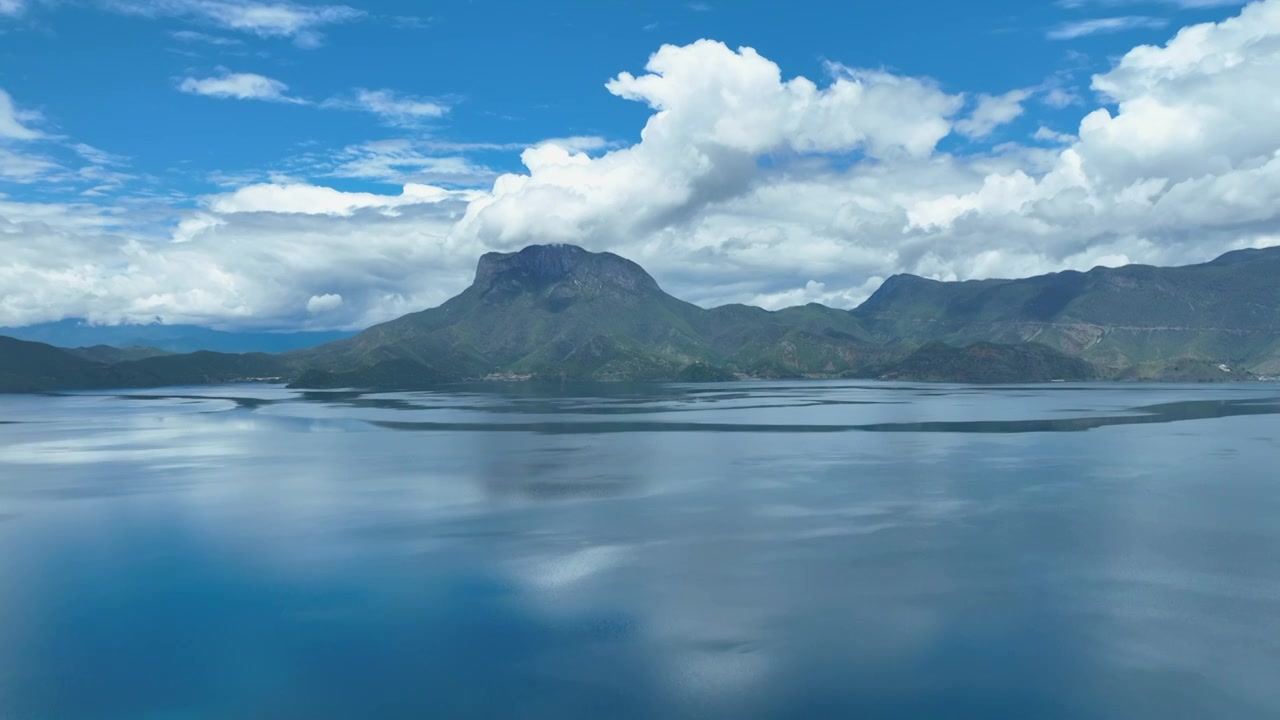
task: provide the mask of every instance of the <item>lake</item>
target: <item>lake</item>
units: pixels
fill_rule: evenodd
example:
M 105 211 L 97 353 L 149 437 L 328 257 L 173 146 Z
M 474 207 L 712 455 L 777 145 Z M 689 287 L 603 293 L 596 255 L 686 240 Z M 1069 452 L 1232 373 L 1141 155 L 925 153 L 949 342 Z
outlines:
M 298 392 L 267 384 L 0 398 L 0 720 L 148 720 L 460 718 L 1276 718 L 1280 704 L 1280 386 L 1267 384 L 966 387 L 845 381 L 582 387 L 490 386 L 435 393 Z

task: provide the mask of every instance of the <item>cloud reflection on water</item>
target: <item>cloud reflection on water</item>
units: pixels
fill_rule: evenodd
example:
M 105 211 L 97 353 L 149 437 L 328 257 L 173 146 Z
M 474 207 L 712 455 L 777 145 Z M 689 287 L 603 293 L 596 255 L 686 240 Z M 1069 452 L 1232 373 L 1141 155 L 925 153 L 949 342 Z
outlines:
M 50 715 L 120 718 L 159 713 L 217 716 L 248 705 L 269 716 L 377 717 L 357 699 L 385 698 L 385 715 L 578 717 L 620 707 L 617 717 L 840 715 L 919 717 L 948 712 L 983 715 L 1193 717 L 1210 706 L 1235 717 L 1261 717 L 1280 703 L 1267 671 L 1280 669 L 1280 543 L 1271 446 L 1252 440 L 1278 429 L 1268 388 L 1126 388 L 991 390 L 795 383 L 566 397 L 538 393 L 347 395 L 333 404 L 273 390 L 256 403 L 197 399 L 195 391 L 147 400 L 75 396 L 13 407 L 39 421 L 0 428 L 0 507 L 19 516 L 0 530 L 0 694 Z M 1001 423 L 1096 422 L 1093 433 L 940 431 Z M 771 433 L 761 429 L 783 422 L 821 427 L 923 426 L 931 431 Z M 380 430 L 384 421 L 433 424 L 417 433 Z M 668 427 L 666 432 L 638 432 L 636 416 Z M 573 432 L 511 431 L 527 424 Z M 80 486 L 99 493 L 48 492 Z

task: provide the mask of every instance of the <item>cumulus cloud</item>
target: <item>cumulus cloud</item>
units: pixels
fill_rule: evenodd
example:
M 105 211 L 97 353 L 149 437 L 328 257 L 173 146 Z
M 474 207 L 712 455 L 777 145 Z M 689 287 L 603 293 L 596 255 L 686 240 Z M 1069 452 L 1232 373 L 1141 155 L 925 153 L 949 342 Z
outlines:
M 223 99 L 246 99 L 295 104 L 306 104 L 305 100 L 287 95 L 288 86 L 283 82 L 257 74 L 224 72 L 220 76 L 201 78 L 187 77 L 178 82 L 178 88 L 181 92 Z
M 147 17 L 180 17 L 230 30 L 243 32 L 266 38 L 277 37 L 291 38 L 298 46 L 310 48 L 320 46 L 323 37 L 317 29 L 324 26 L 354 21 L 364 16 L 364 12 L 345 5 L 305 5 L 288 2 L 274 2 L 254 0 L 103 0 L 104 7 L 119 12 Z
M 1014 90 L 1002 95 L 995 96 L 983 94 L 978 97 L 977 105 L 969 117 L 956 123 L 955 130 L 970 138 L 982 138 L 991 134 L 996 128 L 1011 122 L 1023 114 L 1023 103 L 1032 93 L 1027 90 Z
M 1119 106 L 1116 114 L 1102 107 L 1081 120 L 1077 141 L 1059 154 L 1050 170 L 1036 177 L 1021 170 L 984 175 L 981 187 L 915 204 L 912 225 L 961 231 L 967 226 L 990 227 L 994 220 L 1007 229 L 1023 226 L 1060 257 L 1073 250 L 1119 242 L 1129 247 L 1125 256 L 1168 257 L 1192 241 L 1225 250 L 1233 242 L 1274 232 L 1278 221 L 1274 201 L 1280 198 L 1280 125 L 1274 122 L 1275 110 L 1264 89 L 1280 66 L 1280 1 L 1249 5 L 1237 19 L 1185 28 L 1165 46 L 1141 46 L 1127 53 L 1113 70 L 1093 77 L 1093 89 Z M 1067 242 L 1069 231 L 1081 239 Z
M 783 81 L 779 67 L 748 47 L 735 51 L 718 42 L 700 41 L 684 47 L 665 46 L 652 56 L 642 76 L 622 73 L 605 85 L 613 95 L 647 104 L 655 111 L 641 132 L 641 142 L 594 158 L 550 142 L 523 151 L 526 174 L 506 174 L 497 179 L 490 197 L 474 202 L 457 230 L 495 246 L 510 247 L 530 242 L 594 240 L 600 244 L 645 235 L 695 215 L 709 204 L 731 199 L 751 190 L 762 155 L 858 151 L 877 159 L 927 157 L 950 129 L 949 118 L 963 102 L 923 80 L 832 66 L 833 81 L 823 89 L 804 77 Z
M 121 212 L 72 204 L 0 203 L 0 325 L 85 315 L 100 321 L 153 318 L 230 327 L 355 327 L 434 305 L 466 286 L 481 252 L 537 242 L 572 242 L 634 258 L 652 271 L 667 290 L 698 303 L 754 302 L 773 307 L 813 301 L 852 307 L 892 273 L 909 272 L 941 279 L 1012 276 L 1127 262 L 1166 264 L 1203 261 L 1232 248 L 1280 244 L 1280 131 L 1273 89 L 1280 72 L 1280 0 L 1250 4 L 1234 19 L 1186 27 L 1164 44 L 1133 48 L 1090 82 L 1102 106 L 1082 107 L 1075 125 L 1040 131 L 1023 142 L 953 154 L 938 144 L 975 120 L 961 96 L 925 79 L 831 65 L 823 79 L 789 78 L 759 53 L 707 41 L 658 49 L 641 74 L 616 74 L 606 91 L 651 108 L 637 143 L 619 146 L 585 139 L 537 142 L 521 151 L 522 170 L 499 175 L 484 191 L 413 182 L 387 193 L 345 192 L 322 182 L 341 167 L 351 176 L 387 176 L 444 149 L 415 141 L 354 151 L 297 180 L 257 182 L 204 198 L 196 210 L 177 211 L 159 234 L 125 226 Z
M 309 313 L 316 314 L 325 313 L 334 310 L 342 305 L 343 299 L 341 295 L 331 293 L 322 295 L 314 295 L 307 301 L 306 308 Z

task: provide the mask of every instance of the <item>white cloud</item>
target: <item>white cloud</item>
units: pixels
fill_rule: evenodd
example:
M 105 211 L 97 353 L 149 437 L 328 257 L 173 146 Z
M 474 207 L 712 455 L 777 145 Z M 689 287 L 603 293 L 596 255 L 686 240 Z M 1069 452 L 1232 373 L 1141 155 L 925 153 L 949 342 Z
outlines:
M 573 153 L 586 153 L 615 147 L 617 144 L 599 136 L 571 136 L 567 137 L 546 139 L 535 145 L 554 145 Z
M 1032 93 L 1027 90 L 1014 90 L 1002 95 L 995 96 L 983 94 L 978 97 L 977 105 L 969 117 L 956 123 L 955 129 L 965 136 L 976 139 L 988 136 L 998 127 L 1010 123 L 1024 113 L 1022 104 Z
M 55 173 L 61 172 L 63 168 L 55 162 L 42 156 L 16 152 L 0 147 L 0 180 L 19 183 L 33 183 Z
M 803 287 L 776 292 L 758 294 L 747 300 L 747 304 L 772 309 L 791 307 L 813 303 L 817 303 L 833 307 L 854 307 L 868 298 L 883 283 L 884 278 L 873 276 L 856 288 L 828 289 L 826 282 L 808 280 Z
M 1117 17 L 1096 18 L 1076 21 L 1065 22 L 1048 31 L 1046 35 L 1049 39 L 1058 40 L 1068 40 L 1096 34 L 1114 33 L 1138 29 L 1157 29 L 1168 25 L 1168 20 L 1164 18 L 1145 16 L 1121 16 Z
M 339 178 L 399 186 L 419 184 L 430 185 L 441 184 L 456 187 L 477 187 L 490 185 L 498 173 L 468 157 L 469 153 L 494 151 L 515 152 L 530 145 L 523 144 L 453 143 L 401 138 L 360 143 L 335 150 L 310 150 L 285 159 L 279 168 L 284 172 L 251 171 L 210 173 L 206 177 L 209 182 L 228 188 L 257 183 L 265 179 L 281 184 L 295 182 L 301 179 Z
M 182 219 L 178 224 L 173 234 L 173 242 L 178 243 L 189 242 L 207 231 L 226 225 L 226 221 L 214 215 L 201 212 Z
M 26 6 L 25 0 L 0 0 L 0 16 L 16 17 L 21 15 L 25 12 Z
M 262 37 L 288 37 L 301 47 L 318 47 L 323 37 L 316 28 L 354 21 L 364 16 L 365 12 L 343 5 L 305 5 L 288 2 L 273 2 L 250 0 L 104 0 L 106 7 L 123 13 L 152 17 L 180 17 Z
M 369 180 L 402 185 L 417 183 L 445 183 L 453 185 L 473 185 L 483 182 L 491 182 L 496 175 L 494 171 L 476 164 L 461 154 L 441 154 L 430 142 L 397 139 L 371 142 L 347 147 L 330 157 L 309 159 L 313 167 L 328 167 L 326 174 L 334 177 Z M 443 147 L 438 149 L 447 153 L 455 148 Z
M 177 40 L 187 43 L 201 43 L 218 46 L 228 46 L 241 45 L 243 41 L 233 38 L 223 37 L 195 31 L 185 30 L 171 32 L 170 36 Z
M 1081 98 L 1076 94 L 1061 88 L 1050 88 L 1040 98 L 1042 102 L 1051 107 L 1058 109 L 1064 109 L 1070 106 L 1083 102 Z
M 704 305 L 752 301 L 771 307 L 811 301 L 853 306 L 892 273 L 907 272 L 943 279 L 1022 275 L 1130 261 L 1159 264 L 1202 261 L 1235 247 L 1275 243 L 1280 234 L 1280 123 L 1275 123 L 1274 79 L 1280 76 L 1280 0 L 1249 5 L 1237 18 L 1185 28 L 1165 44 L 1134 48 L 1091 82 L 1106 107 L 1081 108 L 1076 126 L 1054 125 L 1028 139 L 961 156 L 938 150 L 938 142 L 965 120 L 962 98 L 927 80 L 833 66 L 825 83 L 783 78 L 780 68 L 753 52 L 707 42 L 658 50 L 642 75 L 620 74 L 606 86 L 612 94 L 652 108 L 637 143 L 619 146 L 584 139 L 536 143 L 522 151 L 523 170 L 498 176 L 487 191 L 409 184 L 391 193 L 343 192 L 316 179 L 341 174 L 369 180 L 467 162 L 464 148 L 433 139 L 364 144 L 333 154 L 315 175 L 289 168 L 302 181 L 279 178 L 204 198 L 198 210 L 174 212 L 161 233 L 124 225 L 134 214 L 72 205 L 0 202 L 0 325 L 83 315 L 104 321 L 151 318 L 229 326 L 356 327 L 437 304 L 466 286 L 481 252 L 559 240 L 623 254 L 650 269 L 668 291 Z M 310 302 L 338 294 L 343 302 L 324 312 L 308 312 Z
M 384 195 L 360 192 L 344 192 L 327 187 L 298 183 L 283 184 L 264 183 L 242 187 L 234 192 L 205 198 L 204 203 L 214 213 L 225 215 L 229 214 L 262 212 L 292 214 L 338 215 L 350 216 L 355 210 L 371 208 L 390 209 L 407 205 L 435 203 L 454 197 L 454 193 L 437 187 L 415 184 L 405 185 L 400 195 Z
M 1034 134 L 1033 139 L 1045 142 L 1049 142 L 1063 144 L 1068 144 L 1074 142 L 1077 138 L 1073 135 L 1068 134 L 1055 131 L 1045 126 L 1040 126 Z
M 172 323 L 191 322 L 221 327 L 353 327 L 443 302 L 450 281 L 468 273 L 476 258 L 463 259 L 442 246 L 449 227 L 463 211 L 470 195 L 422 192 L 418 203 L 412 190 L 377 202 L 361 196 L 343 204 L 324 194 L 312 205 L 306 192 L 283 191 L 277 210 L 270 210 L 269 195 L 250 192 L 216 202 L 184 218 L 181 236 L 159 237 L 127 228 L 116 210 L 91 206 L 0 202 L 0 324 L 26 324 L 68 316 L 85 317 L 96 322 L 143 321 L 157 317 Z M 317 287 L 344 300 L 321 314 L 306 309 Z
M 32 140 L 42 138 L 43 134 L 26 126 L 26 123 L 39 119 L 38 113 L 18 109 L 9 94 L 0 88 L 0 138 L 6 138 L 20 140 Z
M 377 90 L 357 89 L 352 99 L 336 98 L 326 101 L 323 105 L 330 107 L 361 110 L 378 115 L 391 124 L 402 125 L 413 125 L 425 119 L 440 118 L 448 112 L 448 106 L 438 101 L 408 97 L 386 89 Z
M 1175 263 L 1208 259 L 1242 237 L 1273 233 L 1280 218 L 1280 201 L 1267 201 L 1280 133 L 1267 89 L 1280 69 L 1280 1 L 1248 7 L 1240 19 L 1186 29 L 1165 48 L 1136 48 L 1113 71 L 1094 78 L 1094 88 L 1118 104 L 1117 115 L 1098 109 L 1080 124 L 1079 137 L 1039 134 L 1067 147 L 1003 146 L 990 154 L 965 158 L 925 151 L 890 153 L 842 171 L 789 160 L 770 141 L 778 127 L 784 143 L 818 145 L 805 131 L 807 110 L 764 92 L 746 93 L 732 79 L 716 78 L 710 87 L 673 70 L 644 78 L 655 85 L 678 77 L 678 90 L 663 87 L 648 96 L 656 110 L 637 145 L 593 159 L 549 147 L 525 153 L 526 174 L 500 177 L 491 198 L 473 204 L 452 236 L 478 238 L 487 246 L 509 247 L 540 240 L 576 241 L 625 253 L 653 268 L 672 289 L 701 303 L 751 299 L 769 304 L 819 296 L 858 298 L 866 278 L 907 271 L 943 278 L 1021 275 L 1073 267 L 1086 269 L 1104 259 L 1123 256 L 1146 262 Z M 1160 176 L 1186 196 L 1176 208 L 1149 180 Z M 899 119 L 903 130 L 950 118 L 948 111 Z M 741 112 L 724 97 L 758 108 L 786 108 L 783 118 Z M 880 108 L 930 108 L 898 93 Z M 696 73 L 715 73 L 715 63 L 699 56 Z M 749 149 L 747 162 L 724 150 L 725 145 Z M 698 153 L 703 138 L 715 139 L 717 152 Z M 779 167 L 760 168 L 760 157 L 776 158 Z M 853 112 L 843 115 L 847 127 L 860 127 Z M 911 81 L 899 78 L 893 88 L 911 87 Z M 674 135 L 669 157 L 661 143 Z
M 185 93 L 228 99 L 247 99 L 296 104 L 306 104 L 305 100 L 287 95 L 288 86 L 283 82 L 257 74 L 224 72 L 221 76 L 202 78 L 187 77 L 179 82 L 178 89 Z
M 307 301 L 306 308 L 309 313 L 318 314 L 330 312 L 340 307 L 343 303 L 343 299 L 341 295 L 331 293 L 322 295 L 314 295 Z
M 47 135 L 32 128 L 28 124 L 41 119 L 39 113 L 18 109 L 7 92 L 0 90 L 0 141 L 16 141 L 20 143 L 39 143 L 41 150 L 14 149 L 0 145 L 0 180 L 26 185 L 40 183 L 50 189 L 57 185 L 55 192 L 72 191 L 75 187 L 62 187 L 64 183 L 92 184 L 83 193 L 91 194 L 119 187 L 122 181 L 131 177 L 106 167 L 122 165 L 125 159 L 82 143 L 64 143 L 63 138 Z M 77 160 L 90 163 L 76 169 L 74 165 Z M 75 155 L 70 158 L 58 158 L 71 153 Z
M 104 151 L 100 149 L 84 143 L 75 143 L 70 148 L 87 161 L 96 165 L 121 165 L 127 162 L 127 158 Z
M 0 232 L 14 233 L 24 226 L 33 227 L 37 226 L 60 233 L 93 232 L 104 232 L 118 228 L 121 224 L 119 219 L 111 212 L 97 205 L 66 203 L 59 204 L 12 201 L 0 193 Z
M 860 151 L 877 158 L 924 158 L 950 130 L 949 118 L 962 102 L 921 80 L 833 66 L 834 81 L 825 89 L 802 77 L 783 82 L 778 66 L 746 47 L 736 52 L 717 42 L 701 41 L 685 47 L 664 46 L 650 59 L 644 75 L 621 74 L 605 86 L 613 95 L 646 103 L 656 111 L 643 130 L 641 143 L 593 158 L 552 143 L 526 149 L 521 156 L 527 175 L 506 174 L 496 180 L 491 198 L 473 204 L 457 231 L 496 246 L 510 247 L 529 242 L 572 241 L 593 238 L 600 242 L 649 234 L 712 203 L 746 193 L 757 176 L 757 158 L 770 154 Z

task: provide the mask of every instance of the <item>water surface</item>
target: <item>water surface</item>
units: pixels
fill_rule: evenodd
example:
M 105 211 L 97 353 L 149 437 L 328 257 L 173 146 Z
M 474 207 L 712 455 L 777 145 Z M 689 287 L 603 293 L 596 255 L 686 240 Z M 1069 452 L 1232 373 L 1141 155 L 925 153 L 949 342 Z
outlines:
M 440 718 L 667 718 L 700 717 L 1274 718 L 1280 716 L 1280 394 L 1278 386 L 1059 385 L 1000 388 L 840 382 L 542 388 L 526 385 L 467 387 L 440 393 L 298 392 L 262 385 L 0 398 L 0 720 Z

